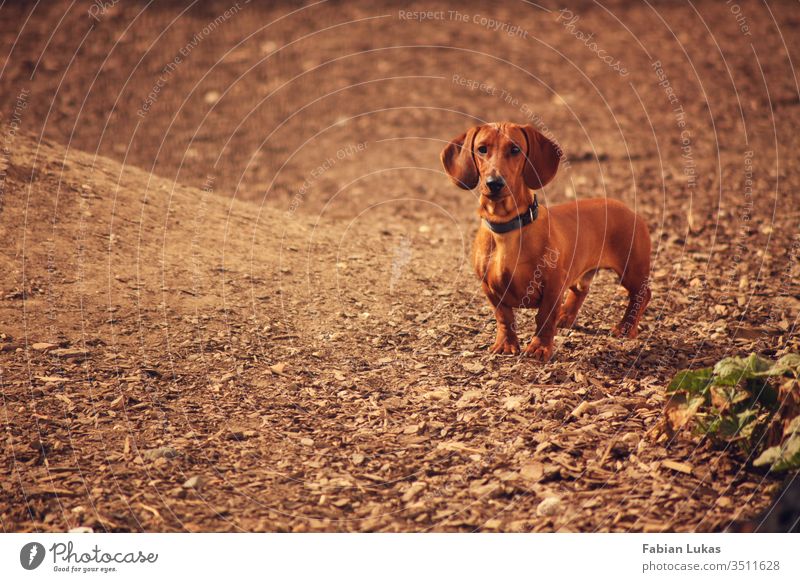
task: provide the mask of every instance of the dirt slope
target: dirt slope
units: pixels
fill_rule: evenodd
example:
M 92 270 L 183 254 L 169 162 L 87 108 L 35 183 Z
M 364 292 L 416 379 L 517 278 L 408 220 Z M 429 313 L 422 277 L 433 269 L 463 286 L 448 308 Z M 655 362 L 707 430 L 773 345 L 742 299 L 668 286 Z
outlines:
M 494 325 L 465 258 L 476 223 L 469 209 L 447 221 L 433 213 L 383 220 L 323 221 L 301 212 L 288 215 L 174 184 L 134 168 L 18 135 L 6 171 L 0 262 L 4 274 L 0 304 L 3 438 L 0 507 L 3 530 L 63 530 L 81 526 L 113 531 L 164 530 L 398 530 L 629 531 L 721 529 L 737 517 L 753 515 L 765 505 L 774 483 L 744 469 L 744 460 L 702 444 L 677 443 L 667 450 L 643 439 L 663 407 L 663 387 L 677 366 L 702 364 L 733 349 L 773 353 L 798 344 L 785 329 L 796 317 L 796 302 L 775 312 L 761 278 L 739 285 L 739 296 L 724 296 L 716 280 L 701 293 L 717 258 L 706 252 L 713 228 L 684 240 L 661 235 L 653 301 L 641 340 L 623 342 L 607 336 L 624 303 L 609 276 L 597 282 L 576 330 L 561 334 L 555 363 L 540 367 L 525 359 L 487 356 Z M 762 256 L 741 258 L 781 278 L 783 265 Z M 775 232 L 785 232 L 797 215 L 776 216 Z M 690 464 L 691 474 L 677 472 L 662 463 L 670 459 Z M 545 515 L 536 509 L 549 497 L 561 500 Z M 520 323 L 525 337 L 534 331 L 529 315 Z M 749 339 L 732 339 L 742 325 Z M 747 235 L 754 247 L 764 234 Z
M 315 181 L 302 206 L 316 212 L 344 185 L 358 178 L 347 192 L 376 203 L 401 180 L 417 185 L 413 172 L 386 168 L 436 168 L 440 141 L 455 135 L 475 120 L 528 120 L 548 127 L 572 160 L 605 156 L 626 167 L 629 158 L 675 158 L 666 169 L 682 173 L 682 129 L 690 131 L 692 159 L 713 161 L 718 151 L 735 155 L 752 148 L 759 168 L 772 168 L 798 148 L 798 82 L 794 67 L 800 60 L 795 2 L 736 1 L 739 18 L 728 2 L 529 2 L 510 0 L 499 2 L 375 2 L 236 2 L 232 0 L 125 1 L 91 17 L 92 0 L 72 2 L 9 2 L 0 7 L 0 87 L 8 97 L 0 103 L 0 112 L 8 119 L 17 93 L 29 92 L 23 125 L 29 131 L 86 152 L 98 152 L 185 184 L 201 187 L 210 173 L 222 193 L 274 205 L 283 210 L 313 170 L 343 147 L 368 142 L 368 148 Z M 631 191 L 635 176 L 604 184 L 595 168 L 583 173 L 593 187 Z M 603 55 L 625 68 L 625 77 L 602 61 L 589 45 L 593 40 Z M 714 176 L 699 176 L 699 188 L 714 191 L 720 185 Z M 348 216 L 353 206 L 339 201 L 329 211 Z M 683 108 L 685 128 L 679 128 L 673 107 Z M 487 21 L 516 27 L 516 31 L 491 29 Z M 416 197 L 430 191 L 430 174 L 422 191 L 409 190 Z M 423 20 L 412 15 L 429 12 L 437 16 Z M 667 84 L 658 75 L 654 63 L 660 63 Z M 693 195 L 683 187 L 670 195 Z M 706 199 L 695 201 L 705 213 Z

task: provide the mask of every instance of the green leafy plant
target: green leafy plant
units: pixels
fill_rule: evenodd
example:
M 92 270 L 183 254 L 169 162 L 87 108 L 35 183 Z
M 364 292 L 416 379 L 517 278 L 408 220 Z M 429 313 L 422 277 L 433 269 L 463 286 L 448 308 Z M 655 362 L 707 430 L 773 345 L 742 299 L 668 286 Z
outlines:
M 688 427 L 720 443 L 733 445 L 748 455 L 758 454 L 753 466 L 768 467 L 774 472 L 800 469 L 800 354 L 787 354 L 775 362 L 751 353 L 747 358 L 731 357 L 721 360 L 712 368 L 679 371 L 666 390 L 671 395 L 665 410 L 664 420 L 657 430 L 658 435 L 670 438 L 683 428 Z

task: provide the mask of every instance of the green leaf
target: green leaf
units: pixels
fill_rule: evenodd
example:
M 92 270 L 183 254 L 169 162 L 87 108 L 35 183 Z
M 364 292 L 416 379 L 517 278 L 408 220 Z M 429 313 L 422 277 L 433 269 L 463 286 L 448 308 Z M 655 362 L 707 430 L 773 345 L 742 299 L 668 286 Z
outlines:
M 748 380 L 759 377 L 772 368 L 773 364 L 768 360 L 753 353 L 746 358 L 732 357 L 723 359 L 714 366 L 714 383 L 718 385 L 734 386 L 743 380 Z
M 737 414 L 730 414 L 721 415 L 716 425 L 717 433 L 726 440 L 732 440 L 741 437 L 745 437 L 745 434 L 751 434 L 756 423 L 754 421 L 758 414 L 752 409 L 747 409 L 742 412 Z
M 719 430 L 723 419 L 717 415 L 697 415 L 698 431 L 700 434 L 715 435 Z
M 745 390 L 734 389 L 732 393 L 731 403 L 735 405 L 750 400 L 752 396 L 749 391 Z
M 747 409 L 740 413 L 736 416 L 738 424 L 740 429 L 749 423 L 757 417 L 757 412 L 752 409 Z
M 781 446 L 774 446 L 764 450 L 760 456 L 753 461 L 753 465 L 757 467 L 770 466 L 776 462 L 781 456 Z
M 714 384 L 724 386 L 735 386 L 740 382 L 745 372 L 747 366 L 745 360 L 739 357 L 728 357 L 716 363 L 713 369 L 714 377 Z
M 741 426 L 739 434 L 740 437 L 749 443 L 751 442 L 755 434 L 755 429 L 769 416 L 765 415 L 762 415 L 752 420 L 747 422 Z M 752 414 L 755 414 L 754 410 Z
M 695 370 L 683 370 L 677 373 L 668 387 L 666 392 L 674 392 L 680 390 L 684 390 L 693 394 L 704 394 L 710 382 L 712 375 L 712 368 L 704 368 Z
M 796 434 L 800 434 L 800 416 L 797 416 L 789 422 L 789 424 L 785 427 L 784 432 L 784 437 L 790 435 Z
M 765 372 L 771 369 L 774 365 L 774 363 L 768 359 L 761 357 L 754 353 L 751 353 L 745 361 L 748 371 L 751 376 Z
M 794 435 L 783 445 L 774 446 L 767 449 L 756 459 L 753 461 L 753 465 L 759 467 L 769 465 L 771 471 L 779 472 L 800 469 L 800 435 Z
M 795 377 L 795 378 L 800 377 L 800 354 L 791 353 L 783 356 L 768 370 L 763 373 L 764 375 L 773 376 L 789 375 Z
M 773 472 L 800 469 L 800 415 L 790 420 L 788 416 L 796 404 L 781 406 L 781 400 L 793 395 L 800 385 L 800 354 L 787 354 L 775 363 L 754 353 L 746 357 L 731 357 L 723 359 L 711 369 L 683 370 L 676 374 L 668 388 L 672 395 L 665 411 L 672 425 L 679 427 L 691 424 L 694 433 L 708 435 L 712 440 L 733 444 L 749 455 L 765 434 L 774 435 L 775 429 L 783 431 L 784 443 L 764 450 L 754 462 L 754 466 L 769 466 Z M 775 385 L 780 382 L 770 379 L 779 376 L 789 377 L 788 383 L 779 388 Z
M 779 472 L 789 470 L 800 469 L 800 435 L 793 435 L 782 448 L 780 456 L 776 462 L 772 465 L 771 470 Z

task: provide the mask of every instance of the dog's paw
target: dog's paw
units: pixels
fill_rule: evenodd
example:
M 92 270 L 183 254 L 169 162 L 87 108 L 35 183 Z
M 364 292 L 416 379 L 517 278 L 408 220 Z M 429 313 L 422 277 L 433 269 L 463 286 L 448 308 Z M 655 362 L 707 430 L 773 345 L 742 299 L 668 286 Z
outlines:
M 553 352 L 553 344 L 543 345 L 538 337 L 534 337 L 524 351 L 524 355 L 529 356 L 540 362 L 545 363 L 551 359 Z
M 495 354 L 506 354 L 515 355 L 520 353 L 520 347 L 518 341 L 506 338 L 496 340 L 494 345 L 489 348 L 490 353 Z
M 635 339 L 638 335 L 638 326 L 632 326 L 628 324 L 623 323 L 617 325 L 612 328 L 611 333 L 614 337 L 621 338 Z

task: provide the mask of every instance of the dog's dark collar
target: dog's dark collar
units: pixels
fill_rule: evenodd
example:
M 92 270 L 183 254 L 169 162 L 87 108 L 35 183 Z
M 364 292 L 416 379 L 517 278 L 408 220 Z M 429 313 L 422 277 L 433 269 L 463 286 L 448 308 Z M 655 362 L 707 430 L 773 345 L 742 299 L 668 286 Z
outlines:
M 524 213 L 507 222 L 491 222 L 484 219 L 484 223 L 492 232 L 500 234 L 507 233 L 524 227 L 536 220 L 538 216 L 538 201 L 534 194 L 533 202 Z

